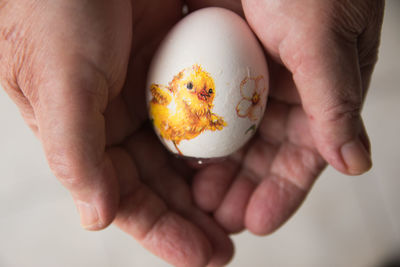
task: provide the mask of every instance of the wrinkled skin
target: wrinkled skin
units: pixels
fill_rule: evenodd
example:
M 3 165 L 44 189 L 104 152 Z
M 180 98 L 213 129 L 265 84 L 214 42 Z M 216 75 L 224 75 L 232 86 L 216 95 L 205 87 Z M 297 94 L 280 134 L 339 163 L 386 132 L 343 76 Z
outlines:
M 290 0 L 272 0 L 214 1 L 187 0 L 190 10 L 211 6 L 226 7 L 246 17 L 268 54 L 272 80 L 268 107 L 258 133 L 248 146 L 225 161 L 200 167 L 186 161 L 177 159 L 165 151 L 148 125 L 144 99 L 145 79 L 150 59 L 163 36 L 181 17 L 182 1 L 172 0 L 0 0 L 0 83 L 18 106 L 26 122 L 42 142 L 49 164 L 55 175 L 71 193 L 81 215 L 81 223 L 86 229 L 99 230 L 113 222 L 152 252 L 177 266 L 223 265 L 233 256 L 233 247 L 228 235 L 246 228 L 257 235 L 269 234 L 283 224 L 297 209 L 327 162 L 340 171 L 352 175 L 363 173 L 370 168 L 369 142 L 359 114 L 377 56 L 384 2 L 374 0 Z

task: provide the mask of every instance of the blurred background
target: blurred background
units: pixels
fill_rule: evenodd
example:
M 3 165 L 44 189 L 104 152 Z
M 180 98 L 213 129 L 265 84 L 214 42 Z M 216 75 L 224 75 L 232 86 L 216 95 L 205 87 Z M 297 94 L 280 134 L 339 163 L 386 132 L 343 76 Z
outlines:
M 348 177 L 328 168 L 319 179 L 304 204 L 291 220 L 275 233 L 266 237 L 257 237 L 245 232 L 234 236 L 236 254 L 229 266 L 236 267 L 243 266 L 312 267 L 329 266 L 374 267 L 400 266 L 400 193 L 400 118 L 400 0 L 387 0 L 379 62 L 376 67 L 363 115 L 372 143 L 374 167 L 370 172 L 359 177 Z M 145 266 L 160 267 L 169 266 L 145 250 L 130 237 L 112 226 L 102 232 L 87 232 L 80 228 L 78 214 L 68 193 L 54 177 L 47 166 L 40 144 L 22 120 L 16 107 L 2 89 L 0 91 L 0 267 L 86 267 L 90 266 L 105 267 Z

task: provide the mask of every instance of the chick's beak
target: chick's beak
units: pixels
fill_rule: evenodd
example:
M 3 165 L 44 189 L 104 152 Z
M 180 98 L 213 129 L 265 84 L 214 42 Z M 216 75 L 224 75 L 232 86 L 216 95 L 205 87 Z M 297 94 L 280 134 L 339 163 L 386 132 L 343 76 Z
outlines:
M 210 96 L 210 95 L 207 91 L 205 86 L 198 94 L 198 98 L 201 100 L 207 101 L 207 100 Z

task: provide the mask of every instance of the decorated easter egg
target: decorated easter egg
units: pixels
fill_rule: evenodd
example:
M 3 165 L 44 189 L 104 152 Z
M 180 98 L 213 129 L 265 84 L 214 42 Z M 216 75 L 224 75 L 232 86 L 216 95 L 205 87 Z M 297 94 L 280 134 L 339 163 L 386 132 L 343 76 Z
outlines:
M 267 100 L 269 78 L 267 65 L 264 53 L 257 39 L 245 21 L 235 13 L 221 8 L 205 8 L 190 14 L 180 21 L 167 35 L 160 45 L 152 61 L 148 76 L 147 93 L 147 100 L 149 112 L 149 117 L 160 140 L 171 152 L 184 156 L 196 158 L 209 158 L 224 157 L 240 149 L 255 133 L 264 113 Z

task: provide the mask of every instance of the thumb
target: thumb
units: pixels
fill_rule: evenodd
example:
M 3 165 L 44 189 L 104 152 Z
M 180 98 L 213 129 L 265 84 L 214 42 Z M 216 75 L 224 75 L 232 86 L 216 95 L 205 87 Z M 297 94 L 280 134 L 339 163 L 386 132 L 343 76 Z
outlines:
M 114 167 L 106 151 L 106 137 L 105 120 L 103 114 L 108 102 L 120 92 L 124 81 L 131 43 L 130 38 L 131 11 L 129 1 L 75 1 L 5 1 L 5 5 L 0 3 L 0 25 L 3 30 L 0 33 L 1 63 L 0 78 L 8 82 L 11 94 L 21 104 L 24 114 L 29 113 L 28 118 L 35 132 L 41 139 L 49 165 L 55 175 L 71 193 L 80 212 L 82 225 L 88 229 L 95 230 L 103 228 L 112 222 L 116 214 L 119 199 L 118 184 Z
M 309 118 L 310 127 L 316 147 L 321 154 L 330 164 L 343 173 L 355 175 L 367 171 L 372 165 L 369 150 L 369 141 L 363 125 L 360 113 L 364 96 L 367 89 L 369 77 L 374 66 L 377 49 L 363 49 L 359 42 L 370 43 L 372 47 L 376 47 L 379 42 L 379 30 L 372 29 L 372 24 L 379 25 L 376 21 L 367 27 L 364 17 L 379 17 L 378 10 L 364 8 L 371 13 L 376 12 L 375 16 L 368 16 L 354 8 L 343 8 L 344 2 L 320 1 L 264 1 L 242 0 L 246 17 L 270 55 L 279 62 L 283 63 L 293 75 L 293 79 L 300 95 L 302 105 Z M 359 63 L 359 53 L 365 55 L 372 60 L 369 64 Z M 352 7 L 372 5 L 373 1 L 350 3 Z M 359 36 L 364 30 L 364 39 Z
M 321 154 L 333 167 L 347 174 L 356 175 L 367 171 L 372 165 L 367 134 L 364 128 L 360 114 L 363 100 L 363 93 L 357 47 L 356 43 L 338 41 L 331 37 L 321 34 L 303 41 L 302 47 L 298 48 L 301 52 L 289 51 L 283 51 L 282 59 L 289 68 L 293 74 L 293 78 L 298 89 L 302 102 L 303 107 L 308 116 L 312 134 L 316 145 Z
M 39 129 L 39 133 L 50 167 L 56 176 L 71 193 L 76 204 L 81 217 L 81 223 L 84 228 L 91 230 L 96 230 L 106 227 L 114 219 L 118 205 L 119 194 L 115 171 L 110 159 L 105 152 L 106 143 L 104 118 L 103 113 L 108 101 L 108 86 L 104 76 L 80 60 L 69 62 L 60 62 L 47 59 L 46 65 L 40 73 L 45 73 L 35 77 L 33 86 L 38 95 L 33 105 Z

